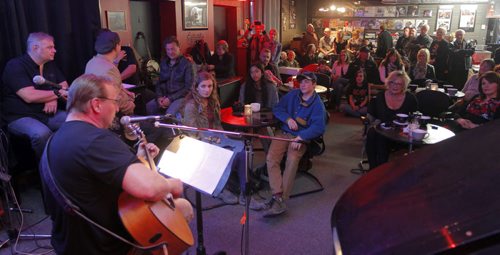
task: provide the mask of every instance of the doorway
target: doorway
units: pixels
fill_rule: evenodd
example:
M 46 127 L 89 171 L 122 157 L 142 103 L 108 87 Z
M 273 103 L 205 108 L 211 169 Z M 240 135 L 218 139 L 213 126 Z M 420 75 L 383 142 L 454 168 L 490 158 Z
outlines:
M 235 56 L 236 56 L 237 36 L 237 7 L 216 5 L 214 7 L 214 46 L 220 40 L 227 40 L 229 47 L 229 52 Z M 237 60 L 234 62 L 237 63 Z

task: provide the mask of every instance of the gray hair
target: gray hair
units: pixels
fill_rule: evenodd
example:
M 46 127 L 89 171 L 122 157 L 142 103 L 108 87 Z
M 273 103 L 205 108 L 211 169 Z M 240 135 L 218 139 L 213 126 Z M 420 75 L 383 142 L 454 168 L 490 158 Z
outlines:
M 38 45 L 41 41 L 46 40 L 54 41 L 54 38 L 50 35 L 43 32 L 33 32 L 35 33 L 30 33 L 27 39 L 27 52 L 31 52 L 31 50 L 34 45 Z
M 87 113 L 89 109 L 88 102 L 94 98 L 103 97 L 107 97 L 105 87 L 106 84 L 115 88 L 117 87 L 113 85 L 113 81 L 107 77 L 94 75 L 95 74 L 84 74 L 79 77 L 73 81 L 68 92 L 68 97 L 66 110 L 69 112 L 74 111 L 83 113 Z

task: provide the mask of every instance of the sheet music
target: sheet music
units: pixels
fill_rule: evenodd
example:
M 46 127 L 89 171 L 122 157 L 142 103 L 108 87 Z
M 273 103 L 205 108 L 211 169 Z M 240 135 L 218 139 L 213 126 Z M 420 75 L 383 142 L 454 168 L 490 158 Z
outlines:
M 188 137 L 185 137 L 180 140 L 180 145 L 177 152 L 173 152 L 170 145 L 164 152 L 158 165 L 160 172 L 171 177 L 178 178 L 183 182 L 201 191 L 212 195 L 216 195 L 217 187 L 221 181 L 223 186 L 227 180 L 228 173 L 224 176 L 226 168 L 229 164 L 234 153 L 233 151 L 226 149 Z

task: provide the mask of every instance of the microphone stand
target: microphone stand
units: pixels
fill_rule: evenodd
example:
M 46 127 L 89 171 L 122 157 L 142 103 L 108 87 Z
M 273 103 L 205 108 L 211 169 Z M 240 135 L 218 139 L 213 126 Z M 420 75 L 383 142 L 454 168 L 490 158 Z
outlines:
M 253 155 L 252 138 L 266 139 L 271 140 L 277 140 L 289 142 L 294 142 L 294 140 L 286 138 L 268 136 L 264 135 L 240 132 L 227 131 L 214 129 L 192 127 L 183 125 L 165 124 L 157 121 L 153 124 L 158 128 L 161 127 L 166 128 L 197 132 L 211 132 L 224 134 L 245 139 L 245 174 L 246 178 L 245 183 L 245 195 L 246 199 L 244 216 L 244 254 L 249 254 L 249 207 L 251 198 L 250 191 L 249 173 L 252 169 L 253 161 Z M 203 224 L 201 202 L 201 196 L 199 191 L 196 191 L 196 200 L 197 220 L 198 242 L 197 255 L 205 255 L 205 248 L 203 242 Z

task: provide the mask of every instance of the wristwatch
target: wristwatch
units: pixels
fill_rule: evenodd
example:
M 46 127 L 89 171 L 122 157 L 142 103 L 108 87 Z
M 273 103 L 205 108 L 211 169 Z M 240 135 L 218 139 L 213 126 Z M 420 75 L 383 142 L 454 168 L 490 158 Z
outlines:
M 61 98 L 61 92 L 60 94 L 59 90 L 53 90 L 53 93 L 58 97 L 56 98 Z

